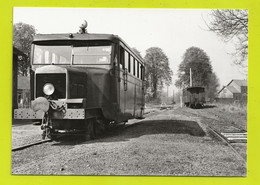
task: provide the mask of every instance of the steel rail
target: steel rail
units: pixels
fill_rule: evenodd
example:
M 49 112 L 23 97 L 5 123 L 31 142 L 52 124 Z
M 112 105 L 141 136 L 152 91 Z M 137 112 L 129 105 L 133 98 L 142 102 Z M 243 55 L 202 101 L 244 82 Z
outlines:
M 13 148 L 12 151 L 16 151 L 31 147 L 32 146 L 38 145 L 44 143 L 54 141 L 50 139 L 45 139 L 47 140 L 42 140 L 37 142 L 25 145 L 24 145 L 17 147 Z
M 12 151 L 17 151 L 22 150 L 26 148 L 30 148 L 29 147 L 41 144 L 48 142 L 54 141 L 51 139 L 45 139 L 47 140 L 42 140 L 34 143 L 28 144 L 13 148 Z M 127 128 L 134 125 L 139 122 L 141 121 L 136 121 L 136 122 L 129 124 L 116 125 L 118 126 L 116 127 Z M 145 115 L 148 115 L 153 113 L 155 112 L 149 112 Z M 71 135 L 73 134 L 68 134 Z M 78 135 L 77 133 L 76 135 Z M 62 137 L 61 135 L 60 137 Z
M 229 142 L 221 133 L 211 127 L 212 126 L 206 125 L 208 130 L 216 137 L 218 138 L 232 150 L 238 159 L 240 159 L 246 166 L 247 162 L 240 154 Z M 194 113 L 192 113 L 187 111 L 181 110 L 184 112 L 194 115 L 196 115 L 198 118 L 201 117 L 208 119 L 213 120 L 213 124 L 216 120 L 216 122 L 222 122 L 222 121 L 212 118 L 206 117 L 208 116 L 204 116 Z M 246 131 L 237 125 L 233 123 L 232 125 L 236 127 L 236 128 L 246 132 Z
M 220 133 L 209 126 L 207 126 L 207 127 L 211 133 L 215 135 L 217 137 L 228 146 L 229 146 L 229 149 L 230 147 L 236 156 L 238 158 L 242 161 L 243 161 L 246 166 L 247 162 L 234 147 L 229 143 L 227 139 L 220 134 Z

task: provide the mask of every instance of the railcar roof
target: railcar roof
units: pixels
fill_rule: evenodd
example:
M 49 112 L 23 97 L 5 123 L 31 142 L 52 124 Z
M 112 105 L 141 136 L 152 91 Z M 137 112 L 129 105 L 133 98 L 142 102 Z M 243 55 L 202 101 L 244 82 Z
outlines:
M 186 89 L 204 89 L 204 87 L 200 86 L 195 86 L 191 87 L 187 87 Z
M 109 34 L 91 34 L 87 33 L 83 34 L 77 33 L 66 33 L 62 34 L 39 34 L 35 35 L 34 40 L 34 42 L 41 41 L 49 41 L 66 40 L 108 40 L 115 41 L 119 39 L 122 40 L 117 35 Z
M 199 86 L 195 86 L 191 87 L 188 87 L 183 90 L 192 91 L 196 90 L 194 91 L 199 90 L 205 91 L 205 87 Z
M 74 41 L 95 40 L 109 40 L 116 43 L 117 42 L 120 40 L 122 42 L 131 50 L 131 46 L 130 48 L 127 43 L 122 39 L 119 36 L 111 34 L 102 34 L 84 33 L 85 34 L 77 33 L 65 33 L 61 34 L 38 34 L 34 36 L 33 44 L 34 42 L 55 41 L 70 41 L 76 40 Z M 139 59 L 143 62 L 143 59 L 133 52 Z M 72 38 L 71 36 L 72 34 Z

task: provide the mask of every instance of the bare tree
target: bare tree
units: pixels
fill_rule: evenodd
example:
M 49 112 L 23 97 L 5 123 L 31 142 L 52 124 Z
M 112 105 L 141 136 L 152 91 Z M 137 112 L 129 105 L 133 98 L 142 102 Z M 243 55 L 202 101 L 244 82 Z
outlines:
M 244 68 L 245 67 L 247 68 L 248 45 L 248 10 L 234 9 L 225 9 L 223 10 L 212 10 L 211 13 L 211 18 L 210 22 L 208 26 L 209 30 L 214 32 L 219 36 L 226 42 L 234 41 L 236 49 L 234 53 L 231 53 L 234 55 L 235 59 L 234 63 Z

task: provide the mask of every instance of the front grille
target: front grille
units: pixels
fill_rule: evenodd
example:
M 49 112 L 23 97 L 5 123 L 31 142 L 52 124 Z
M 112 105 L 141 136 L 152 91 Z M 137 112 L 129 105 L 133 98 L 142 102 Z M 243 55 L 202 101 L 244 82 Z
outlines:
M 39 97 L 44 97 L 45 95 L 43 91 L 43 87 L 46 83 L 50 83 L 54 85 L 55 89 L 54 93 L 51 96 L 52 99 L 62 99 L 66 98 L 66 74 L 36 74 L 36 98 Z

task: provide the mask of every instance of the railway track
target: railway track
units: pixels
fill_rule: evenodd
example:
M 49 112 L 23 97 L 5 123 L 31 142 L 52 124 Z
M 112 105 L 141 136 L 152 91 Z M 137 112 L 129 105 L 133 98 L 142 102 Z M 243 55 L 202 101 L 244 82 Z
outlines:
M 43 140 L 28 144 L 13 148 L 12 151 L 14 151 L 23 150 L 23 149 L 31 147 L 37 145 L 49 142 L 53 141 L 50 139 L 45 139 L 47 140 Z
M 28 144 L 23 145 L 16 147 L 12 148 L 12 152 L 13 152 L 25 149 L 33 146 L 38 145 L 45 143 L 55 141 L 51 139 L 47 139 L 38 141 Z M 121 128 L 122 129 L 128 128 L 129 127 L 133 125 L 138 122 L 140 121 L 135 121 L 134 123 L 128 124 L 120 124 L 115 127 L 116 128 L 109 128 L 113 130 Z M 75 133 L 73 134 L 65 135 L 61 135 L 56 139 L 60 139 L 67 136 L 72 136 L 72 135 L 76 136 L 80 136 L 81 135 L 80 133 L 76 134 Z
M 18 151 L 21 150 L 37 145 L 43 144 L 44 143 L 51 142 L 54 140 L 50 139 L 47 139 L 43 140 L 39 140 L 35 142 L 28 144 L 23 145 L 16 147 L 12 148 L 12 152 Z M 118 125 L 114 128 L 113 127 L 109 129 L 116 129 L 121 128 L 121 129 L 123 128 L 124 129 L 130 127 L 136 123 L 137 123 L 141 120 L 135 120 L 134 122 L 130 120 L 129 123 L 125 124 L 126 123 L 122 124 L 124 123 Z M 150 112 L 146 112 L 145 114 L 146 116 L 152 114 L 156 112 L 157 111 L 152 111 Z M 15 127 L 22 126 L 20 125 L 14 125 L 16 126 L 12 126 Z M 59 139 L 64 136 L 64 135 L 62 136 L 60 134 Z M 23 125 L 29 124 L 27 123 Z M 76 135 L 78 134 L 73 134 Z M 109 130 L 108 131 L 109 133 Z
M 226 121 L 216 119 L 214 118 L 206 117 L 208 116 L 199 115 L 195 113 L 189 112 L 182 110 L 184 112 L 189 114 L 196 115 L 196 117 L 201 117 L 207 120 L 211 120 L 214 122 L 208 121 L 212 123 L 211 125 L 207 124 L 207 126 L 214 130 L 218 133 L 225 139 L 229 142 L 232 143 L 238 142 L 239 143 L 246 143 L 247 141 L 247 130 L 246 130 L 240 126 L 234 123 L 230 122 L 228 124 L 222 123 Z M 225 126 L 226 127 L 230 128 L 228 129 L 223 128 L 221 129 L 217 129 L 213 128 L 215 124 L 220 125 L 220 124 Z M 235 128 L 235 131 L 234 129 L 230 131 L 231 126 L 233 128 Z
M 213 129 L 209 126 L 207 127 L 209 131 L 221 140 L 222 140 L 222 142 L 226 144 L 234 153 L 239 160 L 243 161 L 243 162 L 246 166 L 247 162 L 245 158 L 244 160 L 244 158 L 230 143 L 226 138 L 222 136 L 222 134 Z
M 242 156 L 236 148 L 232 146 L 232 144 L 237 143 L 246 143 L 247 141 L 247 131 L 234 123 L 229 123 L 230 125 L 231 126 L 236 128 L 237 130 L 233 132 L 226 132 L 225 129 L 221 130 L 214 128 L 211 125 L 207 124 L 207 128 L 210 133 L 220 140 L 232 150 L 238 159 L 240 159 L 246 165 L 247 163 L 246 158 Z M 183 110 L 182 111 L 188 114 L 194 115 L 199 118 L 200 117 L 205 118 L 203 119 L 214 121 L 212 122 L 211 122 L 213 126 L 217 123 L 223 123 L 223 120 L 219 120 L 214 118 L 206 117 L 208 116 L 201 115 Z

